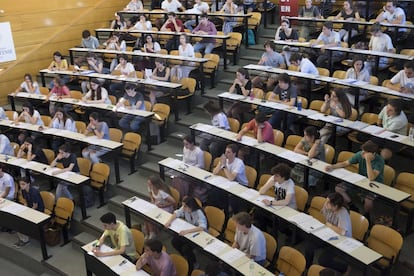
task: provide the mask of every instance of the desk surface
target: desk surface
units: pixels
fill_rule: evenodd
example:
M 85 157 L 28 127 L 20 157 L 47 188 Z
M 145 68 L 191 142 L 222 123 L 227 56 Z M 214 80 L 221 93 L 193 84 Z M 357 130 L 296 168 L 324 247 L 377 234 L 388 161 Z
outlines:
M 163 166 L 177 171 L 197 179 L 198 180 L 226 191 L 240 198 L 277 216 L 294 224 L 303 230 L 308 233 L 312 233 L 321 229 L 326 228 L 324 225 L 309 215 L 299 212 L 287 206 L 267 206 L 262 203 L 262 199 L 270 197 L 265 195 L 259 195 L 258 191 L 244 186 L 220 176 L 214 175 L 212 173 L 196 167 L 187 165 L 179 160 L 171 158 L 166 158 L 158 163 Z M 366 265 L 368 265 L 378 260 L 381 256 L 381 255 L 360 243 L 356 245 L 350 250 L 340 244 L 338 245 L 336 242 L 328 241 L 331 245 L 335 247 Z M 349 242 L 357 243 L 353 238 L 340 237 L 338 241 L 346 240 Z
M 168 35 L 178 35 L 185 34 L 190 37 L 210 38 L 225 39 L 229 39 L 231 36 L 229 34 L 225 35 L 215 34 L 217 35 L 200 34 L 196 34 L 184 32 L 161 31 L 151 30 L 121 30 L 106 28 L 99 28 L 94 30 L 97 32 L 118 32 L 139 33 L 149 34 Z
M 24 205 L 5 199 L 0 199 L 0 211 L 3 212 L 9 213 L 13 215 L 17 216 L 27 221 L 31 222 L 35 224 L 39 224 L 50 218 L 50 215 L 48 215 L 44 213 L 28 207 Z

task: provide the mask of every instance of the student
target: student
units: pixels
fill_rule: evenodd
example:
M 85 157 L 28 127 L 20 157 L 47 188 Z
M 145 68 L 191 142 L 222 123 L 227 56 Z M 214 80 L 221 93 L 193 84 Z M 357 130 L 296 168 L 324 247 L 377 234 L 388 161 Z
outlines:
M 180 1 L 176 0 L 164 0 L 161 4 L 161 9 L 166 10 L 164 11 L 171 13 L 169 12 L 174 12 L 185 11 L 185 9 L 182 5 Z
M 32 187 L 31 187 L 30 183 L 30 179 L 27 177 L 23 177 L 18 179 L 18 183 L 21 191 L 22 196 L 25 201 L 24 205 L 28 207 L 36 210 L 40 212 L 44 212 L 44 204 L 40 194 L 39 190 Z M 18 249 L 27 245 L 31 242 L 30 241 L 29 237 L 23 234 L 17 232 L 18 240 L 13 246 Z
M 250 94 L 252 89 L 252 82 L 250 79 L 248 71 L 244 68 L 239 68 L 236 73 L 236 77 L 233 82 L 232 86 L 229 89 L 229 93 L 233 93 L 247 97 L 251 95 Z M 227 116 L 239 120 L 240 123 L 242 123 L 242 114 L 251 110 L 251 105 L 247 103 L 237 102 L 235 101 L 227 112 Z
M 77 173 L 81 172 L 80 171 L 77 161 L 76 155 L 70 151 L 70 144 L 64 144 L 59 147 L 59 152 L 55 158 L 50 165 L 52 167 L 56 167 L 57 163 L 61 163 L 64 169 L 57 170 L 52 172 L 52 175 L 57 175 L 65 172 L 70 171 Z M 64 181 L 60 181 L 57 186 L 56 191 L 56 199 L 61 197 L 65 197 L 73 200 L 73 197 L 69 190 L 67 186 L 71 184 Z
M 365 82 L 368 83 L 370 82 L 370 75 L 369 71 L 365 68 L 364 59 L 362 55 L 355 55 L 352 62 L 352 67 L 347 70 L 346 73 L 345 79 L 352 79 Z M 359 102 L 360 102 L 366 99 L 369 93 L 365 90 L 361 89 L 359 95 Z M 352 106 L 355 106 L 355 96 L 352 94 L 347 92 L 346 94 L 348 98 L 348 99 Z M 362 115 L 363 112 L 358 113 Z
M 314 18 L 321 18 L 321 15 L 318 7 L 313 5 L 312 4 L 312 0 L 305 0 L 305 6 L 302 6 L 299 10 L 298 15 L 299 17 Z M 310 33 L 315 31 L 316 29 L 316 23 L 307 21 L 301 26 L 300 31 L 301 37 L 305 38 L 307 40 L 309 39 L 309 35 Z
M 380 23 L 374 23 L 371 27 L 371 37 L 368 46 L 369 50 L 382 52 L 395 53 L 396 50 L 389 35 L 382 32 Z M 378 69 L 381 70 L 387 67 L 391 63 L 392 59 L 385 57 L 379 57 Z M 375 61 L 374 59 L 369 59 L 366 63 L 368 72 L 372 72 Z
M 111 104 L 110 99 L 109 99 L 107 90 L 104 88 L 99 80 L 93 77 L 90 81 L 90 90 L 83 96 L 82 101 L 86 103 L 93 104 L 105 103 L 106 104 Z
M 296 41 L 299 39 L 299 35 L 297 31 L 290 27 L 290 23 L 288 19 L 287 18 L 283 18 L 281 21 L 280 26 L 277 30 L 275 36 L 275 40 L 292 41 Z
M 53 79 L 53 87 L 50 91 L 45 101 L 49 101 L 50 98 L 60 99 L 63 98 L 70 98 L 71 96 L 69 88 L 65 85 L 64 81 L 58 76 Z M 56 107 L 56 103 L 52 101 L 49 104 L 49 113 L 50 115 L 54 115 Z
M 290 64 L 298 67 L 297 70 L 302 73 L 312 74 L 316 76 L 315 77 L 320 75 L 318 70 L 311 60 L 302 56 L 302 54 L 295 52 L 289 56 L 289 62 Z M 310 88 L 308 87 L 310 82 L 313 87 L 316 83 L 316 85 L 320 83 L 320 81 L 316 80 L 312 80 L 311 82 L 307 81 L 308 80 L 300 78 L 295 80 L 296 84 L 296 85 L 299 90 L 304 92 L 305 94 Z
M 140 256 L 136 264 L 136 269 L 141 270 L 146 264 L 150 267 L 152 275 L 161 276 L 176 276 L 177 274 L 176 269 L 172 261 L 170 256 L 166 252 L 162 251 L 163 246 L 160 240 L 150 239 L 145 241 L 144 246 L 144 254 Z
M 206 15 L 209 11 L 209 6 L 207 2 L 203 2 L 202 0 L 195 0 L 195 2 L 193 8 L 186 11 L 186 12 L 191 13 L 198 14 L 202 15 L 198 18 L 201 20 L 203 18 L 201 17 L 204 13 Z M 196 23 L 195 17 L 193 14 L 191 17 L 191 20 L 187 20 L 184 24 L 186 28 L 190 30 L 190 32 L 193 32 L 193 27 Z
M 5 198 L 9 200 L 14 201 L 15 199 L 15 186 L 13 177 L 9 174 L 5 172 L 6 166 L 2 163 L 0 163 L 0 198 Z
M 401 100 L 395 99 L 390 99 L 387 104 L 381 111 L 378 116 L 378 120 L 377 124 L 387 130 L 396 133 L 403 135 L 406 135 L 408 121 L 406 116 L 402 108 L 402 104 Z
M 264 204 L 270 206 L 288 206 L 294 209 L 297 209 L 295 194 L 295 184 L 290 177 L 291 168 L 282 162 L 271 169 L 271 173 L 272 175 L 265 184 L 259 191 L 260 194 L 265 194 L 269 189 L 273 187 L 275 192 L 275 200 L 271 200 L 265 199 L 263 201 Z
M 20 147 L 17 156 L 19 158 L 24 158 L 25 155 L 27 161 L 32 161 L 39 162 L 45 164 L 49 164 L 49 163 L 41 147 L 40 147 L 39 143 L 35 142 L 31 137 L 27 137 L 24 142 Z
M 254 137 L 255 138 L 256 138 L 259 143 L 267 142 L 268 143 L 274 144 L 274 135 L 272 126 L 266 119 L 266 114 L 262 112 L 260 112 L 256 114 L 255 118 L 250 121 L 237 135 L 235 140 L 241 141 L 243 136 L 249 132 L 249 131 L 253 131 Z
M 147 185 L 151 201 L 154 204 L 158 207 L 170 213 L 172 213 L 176 204 L 177 204 L 175 200 L 172 196 L 168 185 L 165 184 L 162 179 L 158 176 L 150 176 L 147 181 Z M 157 226 L 147 221 L 145 223 L 145 239 L 153 239 L 157 234 L 159 230 L 158 230 Z
M 182 203 L 182 207 L 174 212 L 169 219 L 165 224 L 165 227 L 170 227 L 172 222 L 177 218 L 181 218 L 195 227 L 189 229 L 180 231 L 178 236 L 174 236 L 171 242 L 174 248 L 182 255 L 186 258 L 189 264 L 190 270 L 188 271 L 192 271 L 196 262 L 196 257 L 192 249 L 192 244 L 189 243 L 186 238 L 182 237 L 190 233 L 200 232 L 203 231 L 207 231 L 208 225 L 207 218 L 202 208 L 201 208 L 193 197 L 184 197 Z
M 414 93 L 414 61 L 411 60 L 404 63 L 404 69 L 399 71 L 396 75 L 394 75 L 390 81 L 390 83 L 386 84 L 386 88 L 387 87 L 393 90 L 398 91 L 402 93 Z
M 150 20 L 147 20 L 147 17 L 143 14 L 142 13 L 139 17 L 139 19 L 132 28 L 128 29 L 131 30 L 136 30 L 151 31 L 152 29 L 152 24 Z
M 30 124 L 34 124 L 36 125 L 43 126 L 44 124 L 40 116 L 40 113 L 36 110 L 34 109 L 33 105 L 29 102 L 24 102 L 22 106 L 22 111 L 15 121 L 16 125 L 19 121 L 23 121 Z
M 183 60 L 182 65 L 177 65 L 172 68 L 171 73 L 171 80 L 175 82 L 179 82 L 182 78 L 186 78 L 190 75 L 189 74 L 195 67 L 194 68 L 195 63 L 193 62 L 184 61 Z M 178 48 L 179 54 L 179 56 L 184 57 L 194 58 L 195 54 L 193 46 L 189 43 L 189 37 L 185 34 L 181 34 L 179 37 L 179 43 L 180 43 Z
M 142 11 L 144 9 L 143 4 L 141 0 L 131 0 L 124 9 L 126 11 Z
M 169 11 L 167 15 L 169 17 L 160 29 L 160 31 L 183 32 L 184 32 L 184 25 L 181 20 L 177 19 L 176 20 L 176 15 L 174 11 Z M 165 48 L 170 52 L 172 50 L 177 50 L 179 45 L 179 40 L 178 36 L 174 35 L 171 39 L 167 41 Z M 169 0 L 166 0 L 163 2 L 167 1 Z M 176 1 L 178 0 L 174 0 L 172 1 Z
M 100 121 L 100 115 L 96 112 L 94 112 L 89 115 L 89 123 L 86 129 L 84 134 L 93 133 L 99 139 L 104 139 L 109 140 L 109 129 L 107 123 L 103 121 Z M 92 164 L 99 163 L 101 158 L 98 158 L 108 152 L 108 150 L 102 147 L 95 145 L 90 145 L 82 150 L 82 156 L 90 160 Z
M 113 213 L 109 212 L 100 217 L 100 221 L 103 223 L 104 231 L 102 235 L 98 240 L 98 244 L 93 251 L 94 255 L 98 257 L 110 256 L 121 255 L 126 258 L 134 264 L 138 258 L 138 255 L 136 251 L 135 245 L 131 231 L 125 224 L 120 221 L 116 219 L 116 217 Z M 105 240 L 108 236 L 110 237 L 114 251 L 106 252 L 100 250 L 100 245 L 104 244 Z
M 390 24 L 396 24 L 405 25 L 406 23 L 406 15 L 403 9 L 399 7 L 397 7 L 397 1 L 390 1 L 388 0 L 383 8 L 383 11 L 379 14 L 375 20 L 377 22 L 383 22 L 385 21 Z M 405 34 L 406 31 L 407 33 L 407 28 L 398 28 L 398 33 L 403 33 L 398 36 Z M 390 27 L 389 31 L 395 32 L 395 28 Z
M 320 44 L 324 45 L 320 49 L 320 51 L 318 55 L 317 62 L 316 61 L 318 67 L 322 67 L 326 66 L 330 55 L 332 59 L 331 63 L 338 61 L 343 57 L 343 53 L 339 51 L 334 51 L 330 54 L 325 48 L 333 47 L 337 47 L 341 46 L 341 41 L 339 33 L 333 30 L 333 24 L 330 20 L 323 23 L 322 31 L 316 41 L 311 43 L 311 47 Z
M 49 127 L 61 130 L 65 130 L 77 133 L 77 130 L 75 121 L 65 112 L 63 108 L 59 107 L 58 107 L 53 117 L 49 126 Z M 51 147 L 55 152 L 58 152 L 59 147 L 64 143 L 64 139 L 63 139 L 56 137 L 52 140 Z
M 225 35 L 226 35 L 233 31 L 233 29 L 237 24 L 236 17 L 229 17 L 225 16 L 223 25 L 222 30 Z M 226 0 L 220 12 L 226 14 L 233 15 L 238 13 L 238 7 L 234 2 L 233 4 L 233 0 Z
M 121 13 L 116 12 L 115 14 L 115 18 L 111 23 L 110 28 L 113 29 L 118 30 L 122 30 L 126 28 L 126 23 Z
M 91 34 L 89 30 L 85 30 L 82 32 L 82 36 L 81 45 L 83 48 L 94 49 L 98 49 L 99 45 L 99 42 L 97 38 L 93 36 L 91 36 Z
M 11 144 L 9 139 L 6 135 L 2 134 L 0 134 L 0 154 L 12 156 L 14 156 L 14 150 Z
M 86 55 L 86 58 L 88 69 L 99 74 L 104 73 L 103 60 L 99 58 L 97 58 L 95 54 L 91 52 Z M 81 89 L 84 94 L 88 92 L 89 86 L 88 88 L 88 84 L 90 84 L 91 80 L 87 81 L 82 81 L 81 84 Z
M 39 86 L 37 82 L 35 81 L 33 81 L 31 74 L 27 73 L 24 76 L 24 80 L 21 84 L 15 91 L 15 93 L 21 92 L 25 92 L 33 94 L 40 94 Z
M 242 160 L 236 157 L 237 151 L 237 145 L 233 144 L 228 144 L 225 150 L 225 153 L 221 156 L 220 160 L 214 169 L 212 174 L 217 175 L 222 171 L 223 171 L 225 177 L 231 181 L 236 181 L 242 185 L 247 186 L 248 182 L 245 170 L 245 166 Z
M 53 53 L 53 60 L 50 65 L 49 64 L 48 70 L 55 71 L 64 71 L 68 70 L 68 64 L 66 60 L 66 59 L 63 58 L 62 54 L 58 51 L 57 51 Z M 60 76 L 61 79 L 64 84 L 68 83 L 70 80 L 70 76 L 67 76 L 64 75 Z M 54 82 L 53 79 L 50 83 L 49 87 L 51 90 L 54 86 Z
M 206 13 L 204 13 L 200 15 L 200 21 L 198 26 L 194 29 L 192 31 L 193 34 L 206 35 L 217 35 L 217 30 L 213 22 L 210 21 Z M 202 38 L 201 40 L 197 42 L 194 46 L 194 51 L 197 52 L 201 52 L 204 48 L 204 54 L 210 54 L 213 50 L 215 46 L 216 40 L 213 38 Z
M 134 110 L 145 110 L 145 104 L 144 97 L 142 93 L 138 91 L 136 85 L 128 82 L 125 86 L 125 92 L 122 98 L 120 98 L 116 106 L 117 109 L 122 107 L 123 108 Z M 119 121 L 119 127 L 126 132 L 130 131 L 134 132 L 138 131 L 143 120 L 140 116 L 137 116 L 129 114 L 125 114 Z M 129 106 L 124 105 L 128 101 Z
M 350 0 L 345 0 L 343 3 L 343 9 L 336 15 L 334 19 L 338 20 L 340 19 L 348 21 L 358 21 L 360 20 L 360 16 L 358 11 L 352 6 L 352 1 Z M 358 24 L 353 24 L 345 23 L 342 28 L 339 32 L 341 38 L 344 42 L 348 42 L 350 38 L 349 35 L 351 32 L 351 38 L 357 34 L 358 30 Z
M 154 69 L 150 78 L 155 80 L 168 82 L 170 79 L 170 71 L 171 71 L 169 67 L 167 67 L 165 59 L 157 58 L 155 60 L 155 69 Z M 156 102 L 156 98 L 159 97 L 165 96 L 168 92 L 165 90 L 160 90 L 156 91 L 152 90 L 151 89 L 149 97 L 151 102 L 152 107 Z
M 276 46 L 273 41 L 267 40 L 264 45 L 265 51 L 262 55 L 261 59 L 259 60 L 258 65 L 260 65 L 282 69 L 286 69 L 286 65 L 283 56 L 276 51 Z M 261 88 L 265 91 L 273 90 L 277 81 L 277 74 L 274 74 L 266 72 L 262 72 L 260 75 L 255 77 L 252 81 L 253 87 L 257 87 Z
M 257 263 L 263 266 L 266 260 L 266 241 L 263 232 L 258 228 L 252 224 L 252 220 L 250 215 L 246 212 L 241 212 L 232 217 L 236 223 L 236 231 L 232 247 L 240 250 L 245 253 L 248 257 L 252 259 Z
M 119 64 L 113 70 L 119 72 L 119 75 L 122 76 L 129 78 L 136 78 L 136 72 L 133 64 L 128 61 L 128 56 L 126 54 L 122 54 L 118 55 Z M 124 82 L 121 81 L 117 82 L 112 81 L 110 87 L 110 93 L 113 95 L 117 95 L 116 91 L 120 90 L 123 90 L 124 85 L 125 86 Z

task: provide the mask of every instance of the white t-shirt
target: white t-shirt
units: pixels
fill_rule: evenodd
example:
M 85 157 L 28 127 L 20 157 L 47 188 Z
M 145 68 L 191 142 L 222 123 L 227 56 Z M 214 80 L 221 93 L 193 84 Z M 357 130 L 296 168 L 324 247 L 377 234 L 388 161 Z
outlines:
M 331 31 L 329 36 L 326 36 L 322 31 L 320 34 L 318 38 L 316 39 L 322 41 L 324 45 L 326 45 L 336 43 L 337 43 L 339 47 L 340 43 L 340 35 L 339 33 L 335 31 Z
M 126 75 L 126 76 L 130 74 L 130 73 L 135 71 L 135 69 L 133 65 L 129 62 L 127 62 L 124 68 L 122 65 L 123 64 L 118 64 L 115 68 L 115 70 L 120 70 L 120 72 L 122 75 Z
M 401 87 L 407 87 L 411 89 L 414 89 L 414 77 L 412 78 L 408 78 L 404 71 L 405 70 L 401 70 L 390 80 L 392 84 L 400 84 Z
M 43 126 L 44 124 L 40 116 L 40 113 L 36 110 L 34 110 L 32 117 L 38 118 L 37 119 L 35 123 L 36 125 L 40 125 Z M 31 123 L 30 118 L 25 116 L 24 118 L 26 123 Z
M 406 24 L 406 17 L 405 13 L 403 9 L 399 7 L 397 7 L 394 9 L 394 13 L 390 13 L 388 10 L 383 13 L 382 15 L 382 19 L 384 19 L 388 21 L 389 22 L 391 22 L 395 20 L 399 17 L 401 16 L 402 18 L 401 23 L 399 24 L 404 25 Z M 405 28 L 398 28 L 398 31 L 401 32 L 405 32 L 408 30 Z M 390 28 L 390 30 L 394 30 L 394 28 Z
M 242 160 L 236 157 L 232 163 L 230 165 L 228 160 L 226 160 L 226 166 L 227 168 L 232 174 L 237 173 L 235 180 L 236 181 L 245 186 L 249 185 L 248 184 L 248 182 L 245 170 L 245 166 Z
M 0 193 L 2 193 L 7 189 L 5 188 L 10 187 L 10 190 L 7 196 L 6 197 L 7 199 L 12 200 L 14 199 L 15 190 L 14 181 L 12 176 L 6 173 L 4 173 L 3 177 L 0 177 Z
M 239 250 L 240 250 L 248 255 L 255 256 L 254 261 L 262 261 L 266 259 L 266 241 L 263 232 L 259 229 L 253 225 L 251 225 L 250 231 L 246 234 L 236 229 L 235 240 L 239 246 Z
M 205 2 L 201 2 L 198 4 L 194 4 L 193 8 L 186 11 L 189 13 L 198 13 L 196 14 L 208 13 L 209 9 L 209 7 L 207 3 Z
M 52 123 L 51 127 L 54 128 L 58 129 L 62 129 L 74 132 L 77 132 L 76 126 L 75 122 L 71 119 L 67 118 L 65 122 L 61 122 L 56 117 L 52 122 Z
M 35 88 L 34 93 L 35 94 L 40 94 L 39 86 L 37 82 L 35 80 L 32 84 L 33 88 Z M 21 83 L 20 87 L 26 92 L 31 93 L 29 90 L 27 83 L 25 81 Z
M 198 167 L 204 169 L 204 154 L 202 150 L 199 147 L 195 146 L 193 150 L 190 150 L 184 147 L 183 150 L 183 162 L 189 165 Z
M 302 58 L 302 59 L 299 66 L 299 71 L 303 73 L 307 73 L 310 74 L 319 75 L 319 72 L 314 64 L 307 58 Z
M 108 96 L 108 93 L 106 89 L 102 87 L 101 88 L 101 99 L 105 99 L 105 104 L 111 104 L 111 102 Z M 95 93 L 95 98 L 92 99 L 92 92 L 90 89 L 85 96 L 86 99 L 91 100 L 98 100 L 97 97 L 97 93 Z
M 2 154 L 14 156 L 14 151 L 12 146 L 11 146 L 9 138 L 5 135 L 4 134 L 0 134 L 0 154 Z
M 161 7 L 162 9 L 167 11 L 168 12 L 178 12 L 178 9 L 182 7 L 182 5 L 179 1 L 175 0 L 171 0 L 171 2 L 167 1 L 169 0 L 164 0 L 161 5 Z
M 365 68 L 361 70 L 359 74 L 357 75 L 354 68 L 349 68 L 346 72 L 346 79 L 353 79 L 361 81 L 368 82 L 370 81 L 370 76 L 369 72 Z
M 212 125 L 216 127 L 222 128 L 228 130 L 230 129 L 229 123 L 226 115 L 222 112 L 218 113 L 219 114 L 214 115 L 211 121 L 212 121 Z
M 134 28 L 138 30 L 151 30 L 152 28 L 152 26 L 151 21 L 146 21 L 144 24 L 143 23 L 139 21 L 134 25 Z M 145 23 L 145 27 L 147 28 L 144 29 L 144 25 Z
M 294 209 L 297 209 L 295 193 L 295 184 L 292 179 L 289 179 L 284 182 L 279 184 L 278 182 L 274 182 L 275 199 L 278 200 L 283 200 L 285 199 L 287 195 L 291 194 L 292 196 L 290 201 L 287 206 L 288 206 Z M 273 177 L 272 177 L 267 181 L 273 181 Z
M 386 34 L 384 33 L 380 33 L 382 34 L 377 37 L 378 36 L 371 36 L 371 38 L 369 44 L 369 49 L 374 50 L 372 51 L 388 52 L 393 49 L 394 49 L 391 38 Z M 380 63 L 388 63 L 388 58 L 384 57 L 380 57 Z

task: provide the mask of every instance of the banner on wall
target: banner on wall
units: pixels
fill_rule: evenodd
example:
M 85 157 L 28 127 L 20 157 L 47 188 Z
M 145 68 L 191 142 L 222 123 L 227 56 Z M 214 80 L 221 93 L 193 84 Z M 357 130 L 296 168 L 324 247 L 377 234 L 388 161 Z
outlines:
M 279 3 L 279 11 L 280 17 L 287 16 L 298 16 L 299 2 L 298 0 L 280 0 Z
M 3 22 L 1 23 L 0 24 L 0 62 L 6 62 L 16 60 L 16 55 L 11 29 L 10 23 L 8 22 Z

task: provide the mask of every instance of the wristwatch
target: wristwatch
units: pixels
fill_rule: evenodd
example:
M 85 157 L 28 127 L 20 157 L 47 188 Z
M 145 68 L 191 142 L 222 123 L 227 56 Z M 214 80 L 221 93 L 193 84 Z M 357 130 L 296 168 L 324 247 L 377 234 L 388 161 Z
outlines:
M 226 165 L 222 165 L 221 168 L 222 169 L 226 168 Z
M 272 206 L 273 202 L 273 200 L 270 201 L 270 206 Z

